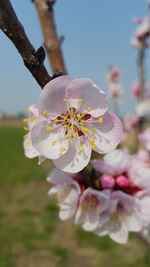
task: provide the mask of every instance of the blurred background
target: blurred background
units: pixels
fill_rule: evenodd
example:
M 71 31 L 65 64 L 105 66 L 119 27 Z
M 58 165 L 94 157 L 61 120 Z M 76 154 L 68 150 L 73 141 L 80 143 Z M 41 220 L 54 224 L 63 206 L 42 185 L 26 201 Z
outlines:
M 150 266 L 150 260 L 149 249 L 145 243 L 133 234 L 126 245 L 116 244 L 107 237 L 98 237 L 91 233 L 87 233 L 75 226 L 72 220 L 63 222 L 58 219 L 58 209 L 54 200 L 50 199 L 47 193 L 49 186 L 46 181 L 46 177 L 52 166 L 51 161 L 46 161 L 41 166 L 37 166 L 37 159 L 32 160 L 25 158 L 22 145 L 24 133 L 22 119 L 25 115 L 28 106 L 37 102 L 37 98 L 41 90 L 38 85 L 24 65 L 20 56 L 13 45 L 4 34 L 0 31 L 0 77 L 1 81 L 0 114 L 0 230 L 0 267 L 27 267 L 80 266 L 92 267 L 99 266 L 124 266 L 135 267 Z M 130 41 L 136 26 L 132 21 L 133 16 L 143 17 L 147 15 L 147 0 L 128 0 L 124 1 L 96 0 L 80 0 L 76 1 L 70 0 L 58 0 L 54 7 L 58 36 L 64 36 L 64 41 L 62 47 L 68 73 L 74 77 L 88 77 L 95 81 L 107 93 L 106 74 L 108 66 L 115 65 L 122 70 L 122 81 L 124 89 L 124 100 L 121 106 L 120 113 L 134 112 L 134 102 L 130 92 L 133 81 L 137 79 L 137 71 L 136 64 L 137 52 L 131 45 Z M 37 50 L 44 42 L 35 6 L 30 0 L 10 0 L 30 40 Z M 146 69 L 146 79 L 150 78 L 150 56 L 147 52 Z M 47 57 L 45 64 L 51 74 Z

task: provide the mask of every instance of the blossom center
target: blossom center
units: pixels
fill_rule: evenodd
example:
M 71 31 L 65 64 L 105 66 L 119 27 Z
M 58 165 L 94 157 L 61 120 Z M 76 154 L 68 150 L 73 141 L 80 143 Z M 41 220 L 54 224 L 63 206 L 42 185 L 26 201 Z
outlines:
M 81 205 L 81 209 L 86 212 L 88 212 L 96 208 L 99 203 L 99 201 L 97 197 L 98 196 L 93 195 L 89 196 L 90 195 L 86 196 L 83 200 Z

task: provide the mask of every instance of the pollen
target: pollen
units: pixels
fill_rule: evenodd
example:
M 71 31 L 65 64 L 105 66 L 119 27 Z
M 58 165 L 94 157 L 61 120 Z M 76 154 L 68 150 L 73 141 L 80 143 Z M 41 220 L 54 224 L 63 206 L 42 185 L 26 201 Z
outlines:
M 81 151 L 85 150 L 84 149 L 84 148 L 85 147 L 81 146 L 77 148 Z
M 84 101 L 83 99 L 80 99 L 76 102 L 81 103 L 85 102 Z
M 34 116 L 29 119 L 29 120 L 33 122 L 37 121 L 36 120 L 36 117 Z
M 93 144 L 91 146 L 92 150 L 93 149 L 97 146 Z
M 69 126 L 68 125 L 64 125 L 64 128 L 68 130 Z
M 26 118 L 24 118 L 23 121 L 25 123 L 27 123 L 28 119 Z
M 82 117 L 78 114 L 76 115 L 77 119 L 80 119 Z
M 78 135 L 74 132 L 72 133 L 71 134 L 72 139 L 73 138 L 77 136 Z
M 61 152 L 65 152 L 66 150 L 66 148 L 61 148 L 61 150 L 60 148 Z
M 95 141 L 94 137 L 93 139 L 92 137 L 90 140 L 91 145 L 94 145 Z
M 63 99 L 64 102 L 69 102 L 69 100 L 67 99 Z
M 57 118 L 55 121 L 54 119 L 54 123 L 57 124 L 58 122 Z
M 53 145 L 53 147 L 56 143 L 56 141 L 54 141 L 50 143 L 52 144 L 50 145 Z
M 92 129 L 89 131 L 94 132 L 96 131 L 96 129 Z
M 74 106 L 70 106 L 69 108 L 70 110 L 76 108 Z
M 64 136 L 63 140 L 64 139 L 65 140 L 69 139 L 69 136 Z
M 74 129 L 74 126 L 72 125 L 68 128 L 73 129 Z
M 27 130 L 28 132 L 29 128 L 25 126 L 24 129 L 26 132 Z
M 83 117 L 86 113 L 87 112 L 85 112 L 80 113 L 82 114 Z
M 76 115 L 75 114 L 71 114 L 70 117 L 72 118 L 76 118 Z
M 88 112 L 92 111 L 92 108 L 90 107 L 88 107 Z
M 103 121 L 104 121 L 102 117 L 101 116 L 98 120 L 99 123 L 103 123 Z
M 48 126 L 47 125 L 46 130 L 47 132 L 51 132 L 52 131 L 52 127 Z
M 24 135 L 23 137 L 25 140 L 28 136 L 29 135 Z
M 67 122 L 70 122 L 71 121 L 68 117 L 67 120 Z
M 85 133 L 88 132 L 89 129 L 88 128 L 84 128 L 81 130 Z
M 24 144 L 30 145 L 32 143 L 28 141 Z
M 46 110 L 43 112 L 43 116 L 47 116 L 47 111 Z

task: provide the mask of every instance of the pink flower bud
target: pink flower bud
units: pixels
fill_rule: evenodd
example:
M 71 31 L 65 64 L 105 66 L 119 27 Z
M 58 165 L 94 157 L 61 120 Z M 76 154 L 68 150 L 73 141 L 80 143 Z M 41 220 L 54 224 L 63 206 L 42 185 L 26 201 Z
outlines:
M 122 175 L 120 176 L 118 176 L 118 178 L 116 180 L 117 185 L 120 187 L 127 187 L 129 185 L 129 181 L 127 177 Z
M 115 179 L 113 178 L 114 177 L 108 174 L 102 174 L 104 175 L 100 176 L 100 180 L 102 188 L 113 188 L 115 184 Z

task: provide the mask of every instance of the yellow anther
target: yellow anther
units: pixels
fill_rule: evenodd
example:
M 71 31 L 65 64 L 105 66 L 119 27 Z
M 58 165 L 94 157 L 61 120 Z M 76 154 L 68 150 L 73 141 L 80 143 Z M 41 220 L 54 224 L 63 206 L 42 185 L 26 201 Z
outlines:
M 64 136 L 63 140 L 64 139 L 65 140 L 69 139 L 69 136 Z
M 71 134 L 72 139 L 73 138 L 77 136 L 78 135 L 74 132 L 72 133 Z
M 66 150 L 66 148 L 61 148 L 61 150 L 60 148 L 61 152 L 65 152 Z
M 92 111 L 92 108 L 90 107 L 88 107 L 88 112 Z
M 26 118 L 24 118 L 23 121 L 25 123 L 27 123 L 28 119 Z
M 67 120 L 67 122 L 70 122 L 71 121 L 68 117 Z
M 46 110 L 43 112 L 43 116 L 47 116 L 47 111 Z
M 86 133 L 86 131 L 87 133 L 89 129 L 87 128 L 83 128 L 82 131 Z
M 68 128 L 73 129 L 74 129 L 74 126 L 72 125 Z
M 54 123 L 57 124 L 58 122 L 57 118 L 55 121 L 54 119 Z
M 93 138 L 92 139 L 91 137 L 90 142 L 93 146 L 95 142 L 95 139 Z
M 64 102 L 69 102 L 69 100 L 67 99 L 63 99 Z
M 48 126 L 47 125 L 46 130 L 47 132 L 51 132 L 52 131 L 52 127 Z
M 24 127 L 24 130 L 27 131 L 30 129 L 28 127 Z
M 89 131 L 94 132 L 96 131 L 96 129 L 92 129 Z
M 80 119 L 82 117 L 78 114 L 76 115 L 77 119 Z
M 76 115 L 75 114 L 71 114 L 70 117 L 72 118 L 76 118 Z
M 77 148 L 81 151 L 85 150 L 84 149 L 84 148 L 85 147 L 81 146 Z
M 83 115 L 84 115 L 87 113 L 85 112 L 80 113 Z
M 101 116 L 98 120 L 99 123 L 103 123 L 103 121 L 104 121 L 102 117 Z
M 80 125 L 86 126 L 86 124 L 84 120 L 81 120 L 80 123 Z
M 69 109 L 74 109 L 75 107 L 74 106 L 70 106 Z
M 33 122 L 36 121 L 36 117 L 34 116 L 28 119 Z
M 52 144 L 50 145 L 53 145 L 53 147 L 56 143 L 56 141 L 54 141 L 50 143 Z
M 83 99 L 80 99 L 76 102 L 81 103 L 85 102 L 84 101 Z
M 24 135 L 23 137 L 25 140 L 28 136 L 29 135 Z
M 91 146 L 92 150 L 93 149 L 96 147 L 93 143 Z
M 68 125 L 64 125 L 64 128 L 67 129 L 70 127 Z
M 24 144 L 30 145 L 32 143 L 28 141 Z

